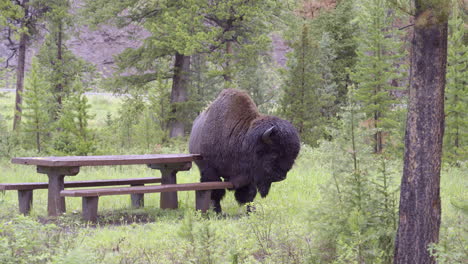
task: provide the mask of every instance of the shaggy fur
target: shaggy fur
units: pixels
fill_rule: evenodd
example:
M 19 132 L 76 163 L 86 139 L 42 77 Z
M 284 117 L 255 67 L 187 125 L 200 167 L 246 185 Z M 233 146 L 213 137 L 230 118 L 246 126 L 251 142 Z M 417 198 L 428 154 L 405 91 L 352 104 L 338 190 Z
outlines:
M 230 181 L 234 186 L 236 200 L 241 204 L 252 202 L 258 191 L 262 197 L 266 197 L 269 191 L 272 182 L 284 180 L 287 173 L 291 168 L 299 152 L 300 142 L 296 129 L 287 121 L 274 116 L 263 115 L 259 113 L 253 100 L 244 92 L 232 89 L 227 89 L 220 93 L 217 99 L 203 112 L 195 119 L 190 138 L 189 147 L 190 153 L 198 153 L 203 156 L 203 160 L 195 161 L 201 172 L 201 182 L 214 181 Z M 220 202 L 225 194 L 225 190 L 217 190 L 212 192 L 212 200 L 215 211 L 221 212 Z M 265 131 L 273 127 L 267 141 L 261 138 Z

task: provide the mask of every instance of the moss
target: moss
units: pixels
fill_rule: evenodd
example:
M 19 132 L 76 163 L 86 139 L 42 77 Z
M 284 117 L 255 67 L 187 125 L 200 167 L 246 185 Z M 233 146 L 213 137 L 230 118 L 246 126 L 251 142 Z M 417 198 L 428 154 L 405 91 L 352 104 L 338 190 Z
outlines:
M 452 4 L 450 0 L 419 0 L 419 4 L 418 4 L 420 12 L 415 12 L 420 14 L 417 16 L 415 25 L 421 27 L 429 26 L 439 24 L 447 23 L 449 16 Z

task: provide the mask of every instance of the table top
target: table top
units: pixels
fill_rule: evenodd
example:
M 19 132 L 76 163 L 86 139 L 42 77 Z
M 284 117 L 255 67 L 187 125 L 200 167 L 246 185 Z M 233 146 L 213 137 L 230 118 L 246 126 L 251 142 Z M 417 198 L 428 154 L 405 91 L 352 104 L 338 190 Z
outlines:
M 12 159 L 11 162 L 15 164 L 32 165 L 51 167 L 65 167 L 88 166 L 122 165 L 147 164 L 177 163 L 190 162 L 197 160 L 202 159 L 202 156 L 198 154 L 146 154 L 144 155 L 119 155 L 97 156 L 74 156 L 52 157 L 17 157 Z

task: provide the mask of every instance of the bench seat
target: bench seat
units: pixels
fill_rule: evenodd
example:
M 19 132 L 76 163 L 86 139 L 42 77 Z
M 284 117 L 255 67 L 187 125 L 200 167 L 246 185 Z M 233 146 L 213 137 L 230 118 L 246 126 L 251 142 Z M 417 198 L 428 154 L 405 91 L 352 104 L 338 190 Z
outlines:
M 82 211 L 83 219 L 87 221 L 96 222 L 97 218 L 98 203 L 98 199 L 100 196 L 136 194 L 170 192 L 181 191 L 196 191 L 196 210 L 200 210 L 205 213 L 209 209 L 211 198 L 211 190 L 233 188 L 234 186 L 229 182 L 203 182 L 201 183 L 169 184 L 153 186 L 110 188 L 88 189 L 66 190 L 61 191 L 60 194 L 63 197 L 82 197 Z
M 117 179 L 102 180 L 84 181 L 70 181 L 64 183 L 64 188 L 92 187 L 113 186 L 127 185 L 134 186 L 142 186 L 146 184 L 161 183 L 162 178 L 158 177 L 147 177 L 143 178 Z M 48 189 L 49 184 L 46 182 L 36 182 L 32 183 L 6 183 L 0 184 L 0 191 L 13 190 L 18 190 L 19 207 L 20 213 L 27 214 L 29 213 L 33 199 L 33 190 L 38 189 Z M 143 206 L 143 195 L 139 194 L 134 194 L 136 195 L 132 195 L 132 206 L 137 207 Z
M 119 179 L 102 180 L 86 181 L 73 181 L 65 182 L 64 185 L 65 188 L 88 187 L 115 186 L 120 185 L 136 185 L 141 184 L 160 183 L 162 178 L 156 177 L 147 177 L 145 178 Z M 5 190 L 25 190 L 44 189 L 48 188 L 48 182 L 35 182 L 33 183 L 6 183 L 0 184 L 0 191 Z

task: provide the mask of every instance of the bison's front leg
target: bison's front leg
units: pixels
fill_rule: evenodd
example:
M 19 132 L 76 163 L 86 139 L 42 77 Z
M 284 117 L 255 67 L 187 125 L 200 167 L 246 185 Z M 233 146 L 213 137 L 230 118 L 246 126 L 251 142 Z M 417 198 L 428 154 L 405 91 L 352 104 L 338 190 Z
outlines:
M 205 182 L 222 181 L 217 172 L 214 168 L 210 167 L 206 167 L 208 168 L 204 168 L 201 172 L 201 182 Z M 220 202 L 224 196 L 226 192 L 223 188 L 222 190 L 212 190 L 211 193 L 211 198 L 212 204 L 216 213 L 221 213 L 222 211 Z
M 257 193 L 257 189 L 256 189 L 255 185 L 251 184 L 244 186 L 235 190 L 235 197 L 237 201 L 241 204 L 249 203 L 253 201 Z M 253 209 L 250 205 L 248 206 L 247 207 L 247 212 L 251 212 L 254 208 Z

